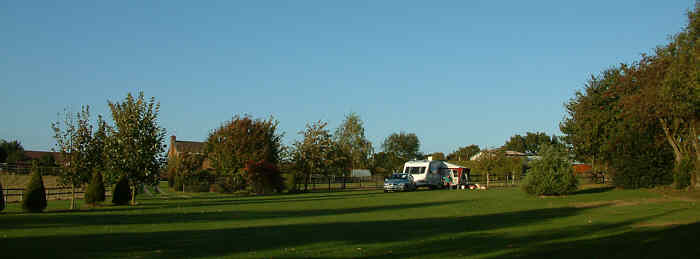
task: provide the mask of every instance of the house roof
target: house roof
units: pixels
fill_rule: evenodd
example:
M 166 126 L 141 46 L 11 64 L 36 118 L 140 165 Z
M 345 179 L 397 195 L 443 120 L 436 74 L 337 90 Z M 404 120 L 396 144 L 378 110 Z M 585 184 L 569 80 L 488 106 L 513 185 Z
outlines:
M 204 142 L 184 141 L 175 141 L 175 148 L 177 152 L 182 153 L 203 153 L 205 145 L 205 143 Z
M 44 156 L 48 155 L 53 156 L 54 160 L 56 161 L 60 161 L 61 155 L 59 152 L 39 151 L 29 151 L 25 150 L 24 153 L 25 157 L 32 160 L 37 160 Z

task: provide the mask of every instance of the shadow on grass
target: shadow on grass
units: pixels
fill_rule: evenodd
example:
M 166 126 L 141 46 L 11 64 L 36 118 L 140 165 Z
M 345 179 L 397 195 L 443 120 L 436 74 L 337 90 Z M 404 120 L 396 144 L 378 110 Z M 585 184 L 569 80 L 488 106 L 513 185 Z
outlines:
M 146 225 L 137 233 L 110 233 L 58 236 L 50 235 L 37 237 L 3 238 L 3 254 L 12 257 L 21 256 L 30 258 L 61 255 L 74 258 L 120 257 L 133 256 L 152 258 L 183 258 L 229 256 L 249 256 L 251 252 L 280 252 L 286 249 L 315 244 L 342 244 L 343 251 L 330 249 L 330 254 L 305 254 L 300 249 L 281 256 L 290 258 L 313 257 L 384 257 L 399 258 L 415 256 L 426 257 L 434 255 L 465 256 L 496 252 L 511 244 L 526 248 L 543 241 L 560 238 L 568 238 L 632 224 L 628 222 L 612 225 L 597 225 L 586 227 L 560 229 L 556 231 L 514 236 L 479 233 L 485 231 L 524 226 L 576 215 L 591 208 L 562 207 L 472 216 L 348 222 L 309 223 L 271 226 L 254 226 L 234 228 L 222 224 L 220 229 L 185 230 L 153 232 Z M 185 220 L 215 221 L 220 217 L 229 218 L 229 214 L 195 215 L 181 218 Z M 354 246 L 385 244 L 389 251 L 379 251 L 355 252 Z M 329 215 L 345 212 L 336 210 L 316 210 L 283 217 L 295 217 L 315 215 Z M 134 215 L 121 220 L 132 221 L 137 224 L 148 224 L 149 217 L 161 217 L 156 215 Z M 372 207 L 363 209 L 368 211 L 427 206 L 425 203 L 412 205 Z M 54 254 L 54 251 L 71 251 L 64 254 Z
M 126 214 L 66 213 L 52 214 L 48 213 L 40 214 L 10 215 L 4 217 L 0 224 L 0 229 L 22 229 L 68 227 L 75 227 L 97 225 L 145 225 L 160 224 L 228 221 L 229 224 L 247 220 L 255 220 L 294 217 L 298 218 L 307 217 L 376 212 L 390 210 L 412 209 L 463 203 L 465 201 L 445 201 L 443 202 L 431 202 L 393 205 L 332 209 L 279 210 L 260 211 L 232 210 L 220 211 L 209 209 L 205 211 L 196 211 L 190 210 L 179 212 L 179 211 L 164 213 L 140 214 Z
M 602 193 L 614 190 L 616 188 L 613 186 L 604 186 L 606 187 L 601 187 L 591 188 L 580 190 L 573 193 L 574 195 L 583 194 L 591 194 Z

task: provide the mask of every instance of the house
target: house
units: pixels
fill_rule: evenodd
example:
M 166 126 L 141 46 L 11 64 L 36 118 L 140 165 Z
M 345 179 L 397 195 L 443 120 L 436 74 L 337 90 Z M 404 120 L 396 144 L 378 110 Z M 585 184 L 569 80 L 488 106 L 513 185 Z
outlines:
M 168 151 L 168 159 L 174 159 L 183 154 L 190 154 L 205 155 L 205 142 L 185 141 L 178 141 L 175 135 L 170 137 L 170 143 Z M 209 159 L 205 158 L 202 165 L 202 169 L 213 169 L 213 168 Z

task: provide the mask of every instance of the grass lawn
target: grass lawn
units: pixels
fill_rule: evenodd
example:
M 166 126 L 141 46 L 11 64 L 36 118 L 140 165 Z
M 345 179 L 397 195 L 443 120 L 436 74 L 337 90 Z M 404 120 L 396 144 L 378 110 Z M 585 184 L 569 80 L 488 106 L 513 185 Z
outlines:
M 440 190 L 385 194 L 381 190 L 246 197 L 236 197 L 228 195 L 167 193 L 153 198 L 140 197 L 138 207 L 108 206 L 76 212 L 65 212 L 69 201 L 51 201 L 47 212 L 39 214 L 21 214 L 19 204 L 9 204 L 0 218 L 0 258 L 216 258 L 220 257 L 239 258 L 443 258 L 462 257 L 485 258 L 515 257 L 550 258 L 696 258 L 700 253 L 700 210 L 697 205 L 698 196 L 649 190 L 615 190 L 599 186 L 565 197 L 543 198 L 527 196 L 516 188 L 475 191 Z

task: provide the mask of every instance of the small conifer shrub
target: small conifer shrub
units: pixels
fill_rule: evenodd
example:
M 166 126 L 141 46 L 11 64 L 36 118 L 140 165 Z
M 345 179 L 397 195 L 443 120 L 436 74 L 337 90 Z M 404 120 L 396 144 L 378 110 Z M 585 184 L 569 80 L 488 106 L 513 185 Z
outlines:
M 85 199 L 86 203 L 90 204 L 93 206 L 100 202 L 105 202 L 105 188 L 102 175 L 99 171 L 96 171 L 93 176 L 91 181 L 88 186 L 85 195 Z
M 124 176 L 123 175 L 115 186 L 113 190 L 112 198 L 112 202 L 116 205 L 126 205 L 131 199 L 131 193 L 128 181 L 128 178 Z
M 25 189 L 23 194 L 22 207 L 25 212 L 29 212 L 34 213 L 42 212 L 47 206 L 47 200 L 42 178 L 40 171 L 39 173 L 38 165 L 35 160 L 32 166 L 32 171 L 31 178 Z

